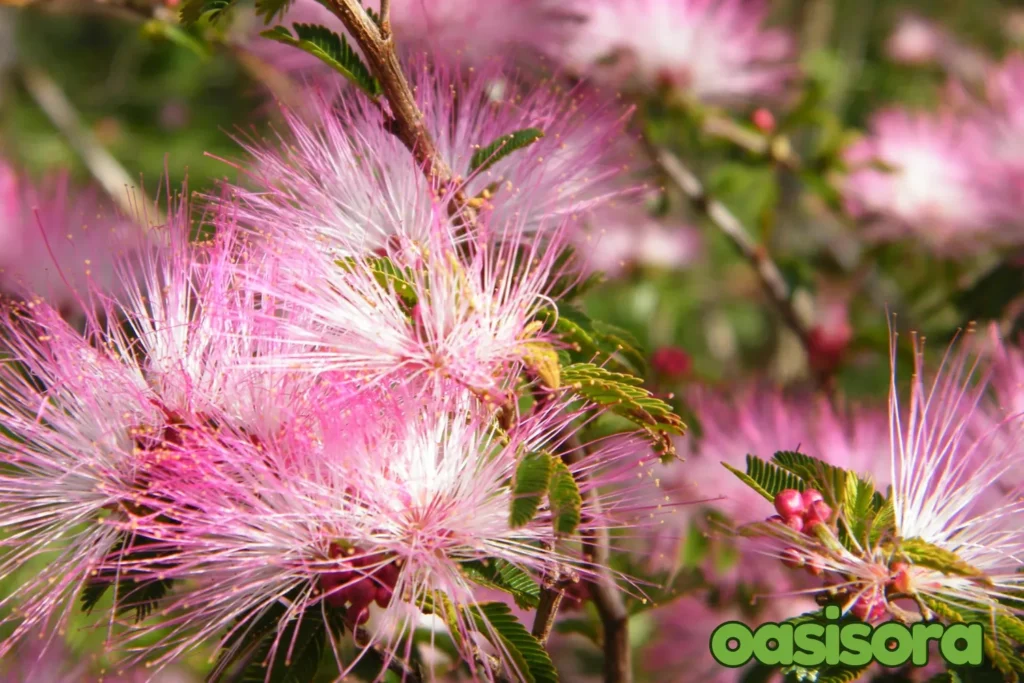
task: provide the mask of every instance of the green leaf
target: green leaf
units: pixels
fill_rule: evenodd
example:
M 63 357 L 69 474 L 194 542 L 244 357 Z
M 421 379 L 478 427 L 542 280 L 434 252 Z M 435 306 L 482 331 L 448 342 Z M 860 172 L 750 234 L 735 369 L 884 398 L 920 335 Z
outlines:
M 511 502 L 510 525 L 514 528 L 522 527 L 532 521 L 548 489 L 554 468 L 554 459 L 548 454 L 544 452 L 527 454 L 521 459 L 516 469 L 513 488 L 513 494 Z
M 489 602 L 471 606 L 463 609 L 473 622 L 477 630 L 489 638 L 496 647 L 505 652 L 518 671 L 514 673 L 529 683 L 557 683 L 559 679 L 557 672 L 548 654 L 535 637 L 518 621 L 507 604 L 496 602 Z
M 956 553 L 934 545 L 920 538 L 902 539 L 897 545 L 895 551 L 903 556 L 912 564 L 933 569 L 948 575 L 954 575 L 979 579 L 987 581 L 984 573 L 961 559 Z
M 294 35 L 284 26 L 279 26 L 260 34 L 264 37 L 300 49 L 317 58 L 337 71 L 356 85 L 372 98 L 376 99 L 381 93 L 381 86 L 359 56 L 351 47 L 346 38 L 323 26 L 297 23 L 293 25 Z
M 267 680 L 273 683 L 306 683 L 314 679 L 326 644 L 328 631 L 320 604 L 305 611 L 300 618 L 287 623 L 279 635 L 275 630 L 265 636 L 255 656 L 246 668 L 242 678 L 243 683 L 262 683 Z M 278 644 L 271 661 L 271 652 L 275 639 Z M 268 665 L 270 669 L 268 678 Z
M 872 521 L 869 533 L 868 543 L 869 547 L 875 547 L 883 538 L 892 537 L 895 533 L 895 511 L 891 495 L 884 498 L 882 506 Z
M 157 579 L 135 579 L 128 571 L 120 572 L 107 570 L 89 578 L 81 592 L 80 599 L 83 612 L 88 613 L 92 611 L 111 586 L 115 586 L 114 594 L 115 612 L 120 615 L 134 610 L 136 621 L 141 621 L 150 615 L 159 601 L 165 597 L 173 585 L 173 580 Z M 160 542 L 146 537 L 123 534 L 112 546 L 111 553 L 122 557 L 128 567 L 132 562 L 143 558 L 152 559 L 171 552 Z
M 598 405 L 604 406 L 641 427 L 648 435 L 656 448 L 662 455 L 671 456 L 675 451 L 670 435 L 681 434 L 685 431 L 685 425 L 669 404 L 654 396 L 641 386 L 644 380 L 631 375 L 613 372 L 590 363 L 576 363 L 562 368 L 561 378 L 564 385 L 571 385 L 578 395 Z
M 825 501 L 834 510 L 842 508 L 847 490 L 847 479 L 856 476 L 845 470 L 803 453 L 791 451 L 779 451 L 773 456 L 772 462 L 776 465 L 795 474 L 807 484 L 821 492 Z
M 215 22 L 222 18 L 223 14 L 235 4 L 236 0 L 185 0 L 181 7 L 179 15 L 182 23 L 186 25 L 194 24 L 204 17 L 207 17 L 211 22 Z
M 499 161 L 517 150 L 527 147 L 543 137 L 544 133 L 538 128 L 526 128 L 501 137 L 488 145 L 477 150 L 471 158 L 468 174 L 485 171 Z
M 568 535 L 574 533 L 581 520 L 582 498 L 576 480 L 566 464 L 559 458 L 551 457 L 552 471 L 548 496 L 552 514 L 554 528 L 556 533 Z
M 1017 652 L 1022 643 L 1011 634 L 1024 627 L 1022 623 L 1007 623 L 1013 621 L 1021 621 L 1004 610 L 994 614 L 985 604 L 965 605 L 949 600 L 937 600 L 926 595 L 920 595 L 924 604 L 947 623 L 977 623 L 983 626 L 985 655 L 990 665 L 1000 672 L 1007 681 L 1019 681 L 1019 674 L 1024 672 L 1024 663 Z M 996 624 L 995 638 L 990 626 L 994 620 Z M 968 675 L 967 679 L 973 679 L 974 675 Z M 973 670 L 964 670 L 972 674 Z
M 874 485 L 871 481 L 863 480 L 851 473 L 846 480 L 846 489 L 844 494 L 842 507 L 843 517 L 849 526 L 849 531 L 860 545 L 869 544 L 869 536 L 875 519 L 884 506 L 886 501 L 875 489 Z M 844 527 L 840 527 L 840 540 L 843 541 L 847 531 Z
M 592 319 L 576 306 L 562 304 L 557 310 L 549 307 L 541 310 L 535 317 L 569 346 L 570 357 L 573 362 L 594 363 L 613 371 L 644 376 L 647 372 L 647 361 L 640 345 L 631 333 L 621 328 Z
M 520 608 L 535 608 L 539 604 L 540 596 L 540 586 L 523 570 L 507 561 L 499 559 L 479 560 L 463 563 L 462 567 L 467 576 L 474 582 L 487 587 L 503 591 L 511 595 Z
M 363 257 L 348 257 L 334 261 L 338 266 L 349 272 L 355 272 L 359 269 L 368 269 L 373 275 L 381 287 L 395 293 L 410 308 L 418 302 L 417 293 L 412 283 L 412 273 L 400 271 L 387 257 L 367 256 Z
M 265 24 L 269 24 L 278 18 L 282 19 L 295 0 L 255 0 L 255 7 L 257 16 L 263 17 Z
M 807 487 L 802 480 L 792 473 L 782 469 L 749 453 L 746 457 L 746 469 L 745 473 L 723 462 L 722 465 L 750 487 L 769 501 L 773 502 L 778 493 L 786 489 L 794 489 L 802 491 Z

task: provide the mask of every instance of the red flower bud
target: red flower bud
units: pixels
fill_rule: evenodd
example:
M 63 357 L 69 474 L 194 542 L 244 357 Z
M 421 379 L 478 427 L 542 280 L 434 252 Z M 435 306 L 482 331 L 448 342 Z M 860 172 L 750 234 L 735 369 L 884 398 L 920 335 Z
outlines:
M 773 114 L 767 108 L 759 108 L 753 112 L 752 121 L 758 129 L 765 133 L 770 133 L 774 131 L 776 124 Z
M 782 517 L 787 519 L 794 516 L 801 516 L 805 511 L 805 506 L 800 492 L 794 489 L 786 489 L 781 491 L 775 496 L 774 503 L 775 508 Z

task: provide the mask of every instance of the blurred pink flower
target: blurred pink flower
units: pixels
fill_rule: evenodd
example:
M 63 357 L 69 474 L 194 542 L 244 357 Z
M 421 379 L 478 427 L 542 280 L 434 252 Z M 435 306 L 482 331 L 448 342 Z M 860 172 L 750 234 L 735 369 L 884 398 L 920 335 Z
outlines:
M 943 29 L 933 22 L 916 15 L 904 15 L 899 20 L 896 26 L 886 43 L 886 50 L 890 58 L 897 62 L 918 65 L 931 63 L 936 61 L 947 37 Z
M 891 109 L 874 115 L 868 135 L 847 149 L 844 158 L 850 169 L 842 188 L 847 210 L 866 223 L 865 236 L 879 242 L 911 237 L 941 254 L 954 256 L 971 253 L 1017 238 L 1000 226 L 1011 207 L 998 162 L 990 156 L 989 130 L 977 121 L 959 119 L 948 113 L 927 114 Z
M 574 71 L 617 87 L 637 87 L 650 90 L 662 85 L 670 85 L 702 101 L 717 104 L 744 104 L 782 95 L 796 75 L 793 40 L 786 31 L 765 27 L 769 4 L 761 0 L 595 0 L 578 3 L 577 9 L 587 18 L 564 49 L 564 61 Z
M 0 291 L 12 294 L 42 296 L 66 313 L 81 310 L 89 298 L 91 289 L 114 291 L 119 280 L 114 267 L 116 256 L 130 253 L 142 243 L 142 231 L 129 221 L 118 216 L 115 209 L 104 204 L 93 190 L 78 191 L 72 187 L 67 174 L 58 174 L 37 185 L 15 172 L 13 168 L 0 159 Z
M 590 222 L 589 230 L 577 234 L 577 248 L 586 270 L 599 271 L 612 278 L 620 276 L 634 267 L 648 267 L 674 269 L 686 267 L 699 257 L 702 246 L 700 235 L 691 225 L 676 221 L 664 222 L 650 216 L 641 206 L 624 204 L 596 212 Z
M 404 54 L 427 52 L 450 64 L 471 67 L 493 59 L 520 59 L 525 62 L 537 62 L 553 50 L 572 25 L 574 19 L 557 0 L 507 0 L 497 3 L 480 0 L 393 0 L 391 4 L 391 23 L 397 45 Z M 278 67 L 289 71 L 328 72 L 321 62 L 299 50 L 262 38 L 254 37 L 248 47 Z M 323 25 L 340 34 L 346 33 L 339 19 L 316 0 L 298 0 L 280 23 L 289 28 L 296 23 Z M 253 33 L 267 28 L 261 25 L 253 27 Z M 370 2 L 369 6 L 376 12 L 378 3 Z

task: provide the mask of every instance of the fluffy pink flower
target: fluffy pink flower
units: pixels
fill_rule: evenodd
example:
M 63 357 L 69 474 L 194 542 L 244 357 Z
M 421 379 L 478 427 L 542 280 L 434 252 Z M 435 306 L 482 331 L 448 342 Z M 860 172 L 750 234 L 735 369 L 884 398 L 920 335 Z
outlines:
M 886 49 L 890 58 L 898 62 L 916 65 L 934 63 L 948 40 L 947 34 L 935 23 L 915 15 L 906 15 L 901 17 L 886 43 Z
M 466 83 L 448 69 L 417 61 L 410 72 L 425 126 L 435 140 L 440 155 L 464 181 L 460 189 L 467 198 L 478 198 L 481 210 L 498 226 L 513 220 L 523 223 L 525 232 L 536 232 L 567 219 L 580 217 L 622 191 L 620 176 L 624 172 L 621 139 L 626 113 L 622 108 L 579 90 L 566 91 L 551 83 L 538 85 L 526 93 L 497 67 L 478 68 Z M 297 116 L 287 113 L 292 139 L 275 148 L 259 142 L 245 145 L 254 162 L 250 178 L 257 191 L 237 190 L 243 217 L 257 229 L 273 231 L 277 240 L 320 241 L 359 253 L 386 246 L 387 237 L 400 233 L 415 239 L 431 231 L 437 194 L 407 148 L 385 128 L 380 110 L 359 93 L 346 93 L 333 105 L 322 95 L 315 100 L 318 124 L 312 126 Z M 470 161 L 480 149 L 526 127 L 542 130 L 544 137 L 473 174 Z
M 737 104 L 780 95 L 795 76 L 792 39 L 785 31 L 764 27 L 769 5 L 761 0 L 597 0 L 578 4 L 578 10 L 587 18 L 565 49 L 565 60 L 571 68 L 600 81 L 651 89 L 664 84 L 673 86 L 702 101 L 718 104 Z
M 985 621 L 1001 613 L 1022 614 L 1020 590 L 1024 577 L 1018 570 L 1024 561 L 1024 542 L 1019 531 L 1024 511 L 1019 489 L 1003 491 L 997 485 L 1020 457 L 1020 415 L 992 423 L 981 433 L 976 428 L 988 376 L 975 384 L 975 364 L 967 344 L 950 351 L 932 382 L 926 384 L 921 347 L 915 342 L 915 361 L 908 406 L 900 407 L 893 350 L 893 377 L 890 389 L 891 474 L 894 527 L 891 534 L 882 532 L 876 539 L 854 538 L 849 548 L 836 541 L 837 528 L 850 528 L 859 521 L 847 518 L 843 510 L 830 511 L 836 518 L 818 526 L 813 534 L 801 533 L 783 524 L 761 524 L 761 530 L 770 540 L 767 552 L 792 563 L 812 565 L 825 584 L 820 590 L 838 590 L 846 609 L 869 621 L 883 618 L 896 609 L 889 600 L 892 588 L 900 595 L 915 595 L 982 614 Z M 888 544 L 917 540 L 953 554 L 985 578 L 957 573 L 944 573 L 897 554 Z
M 280 609 L 284 617 L 337 619 L 349 629 L 363 623 L 370 641 L 401 660 L 408 657 L 418 606 L 436 590 L 444 591 L 457 606 L 475 605 L 475 588 L 459 564 L 489 558 L 505 560 L 537 577 L 557 562 L 575 568 L 585 577 L 594 575 L 592 565 L 560 550 L 552 527 L 553 510 L 544 502 L 533 520 L 514 527 L 510 520 L 511 480 L 524 455 L 554 449 L 562 443 L 561 431 L 575 415 L 556 403 L 520 421 L 506 436 L 479 414 L 470 396 L 452 388 L 444 399 L 423 400 L 396 387 L 376 392 L 360 391 L 341 403 L 311 399 L 312 419 L 299 419 L 273 437 L 257 442 L 241 431 L 199 432 L 182 448 L 196 458 L 218 463 L 219 475 L 207 479 L 207 487 L 177 488 L 159 512 L 169 522 L 160 535 L 176 547 L 175 566 L 151 569 L 164 578 L 197 576 L 197 590 L 166 604 L 173 628 L 163 644 L 169 648 L 159 661 L 169 661 L 206 640 L 235 638 L 269 609 Z M 583 528 L 592 530 L 628 520 L 631 511 L 622 493 L 606 497 L 598 488 L 630 480 L 650 456 L 633 441 L 619 439 L 596 447 L 570 469 L 590 474 L 582 510 Z M 472 665 L 476 629 L 460 617 L 458 642 Z M 283 655 L 290 646 L 284 620 L 276 631 L 273 652 Z M 603 497 L 603 513 L 592 505 L 589 491 Z M 490 673 L 476 669 L 477 676 L 490 679 Z M 344 672 L 354 662 L 338 662 Z
M 446 62 L 453 62 L 469 67 L 497 58 L 520 58 L 524 61 L 536 62 L 551 52 L 572 26 L 575 18 L 554 0 L 513 0 L 496 5 L 485 0 L 394 0 L 391 4 L 391 23 L 397 45 L 405 54 L 425 51 Z M 324 73 L 321 62 L 297 50 L 261 38 L 253 40 L 249 47 L 282 69 L 307 71 L 312 68 Z M 299 23 L 323 25 L 338 33 L 345 33 L 338 17 L 314 0 L 298 0 L 280 23 L 290 28 L 292 24 Z M 377 3 L 367 3 L 375 12 Z
M 584 267 L 589 270 L 601 271 L 610 277 L 617 277 L 634 267 L 649 267 L 671 269 L 683 268 L 692 263 L 699 255 L 702 246 L 699 234 L 691 225 L 679 223 L 664 223 L 648 215 L 640 207 L 626 205 L 614 207 L 596 212 L 587 231 L 577 235 L 577 250 L 584 260 Z
M 56 175 L 38 186 L 15 173 L 14 169 L 0 160 L 0 292 L 40 295 L 64 311 L 78 310 L 88 297 L 90 288 L 109 290 L 117 284 L 112 255 L 130 252 L 141 243 L 141 232 L 128 221 L 118 217 L 112 208 L 103 206 L 93 191 L 80 192 L 72 188 L 66 174 Z
M 267 293 L 302 317 L 281 321 L 282 331 L 293 343 L 266 359 L 271 366 L 283 365 L 309 373 L 337 372 L 358 375 L 366 385 L 397 382 L 434 392 L 450 381 L 488 400 L 504 401 L 508 383 L 548 338 L 540 323 L 530 322 L 548 303 L 547 295 L 558 272 L 558 233 L 551 235 L 553 241 L 524 244 L 520 226 L 511 226 L 509 234 L 496 234 L 493 240 L 466 240 L 450 233 L 446 204 L 442 201 L 434 208 L 433 224 L 420 240 L 394 239 L 386 252 L 390 265 L 382 266 L 378 256 L 346 256 L 344 248 L 332 253 L 322 241 L 295 246 L 295 253 L 281 259 L 282 278 L 275 284 L 256 277 L 250 286 Z M 395 269 L 396 279 L 389 279 L 382 268 Z
M 997 162 L 989 156 L 990 139 L 984 127 L 946 113 L 934 115 L 918 114 L 893 109 L 881 112 L 873 118 L 869 135 L 847 149 L 844 159 L 851 168 L 842 188 L 848 211 L 868 224 L 864 234 L 874 240 L 890 240 L 911 237 L 944 254 L 970 253 L 1007 240 L 1006 230 L 999 230 L 1009 206 Z
M 5 550 L 0 561 L 0 578 L 5 578 L 35 558 L 47 560 L 34 575 L 21 583 L 2 603 L 17 606 L 11 618 L 17 626 L 12 637 L 0 642 L 0 654 L 7 652 L 26 631 L 41 629 L 52 639 L 64 626 L 77 594 L 120 540 L 121 532 L 113 522 L 131 518 L 133 510 L 144 504 L 147 470 L 160 459 L 144 457 L 152 436 L 162 434 L 170 421 L 145 389 L 139 387 L 129 369 L 105 352 L 93 347 L 43 302 L 33 301 L 23 307 L 7 307 L 2 320 L 2 347 L 8 357 L 0 361 L 0 456 L 0 545 Z

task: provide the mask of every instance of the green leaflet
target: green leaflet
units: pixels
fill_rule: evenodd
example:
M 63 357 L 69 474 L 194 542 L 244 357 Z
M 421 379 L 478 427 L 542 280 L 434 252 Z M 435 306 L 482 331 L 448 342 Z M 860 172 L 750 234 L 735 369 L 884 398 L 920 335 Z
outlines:
M 513 494 L 511 502 L 510 525 L 514 528 L 522 527 L 532 521 L 548 489 L 554 469 L 554 459 L 548 454 L 544 452 L 527 454 L 522 458 L 517 466 L 513 486 Z
M 573 534 L 581 521 L 582 499 L 576 480 L 566 464 L 559 458 L 551 457 L 553 466 L 548 496 L 552 514 L 554 528 L 557 533 L 567 535 Z
M 470 174 L 485 171 L 499 161 L 517 150 L 525 148 L 544 137 L 544 132 L 536 128 L 526 128 L 504 136 L 479 149 L 472 155 L 468 172 Z
M 769 501 L 773 501 L 779 492 L 786 489 L 794 489 L 802 491 L 806 487 L 803 481 L 792 473 L 782 469 L 749 453 L 746 457 L 746 469 L 745 473 L 723 462 L 723 466 L 733 473 L 746 484 Z
M 357 53 L 353 50 L 344 36 L 338 34 L 323 26 L 297 23 L 293 25 L 294 35 L 284 26 L 277 26 L 273 29 L 260 33 L 263 37 L 298 48 L 317 58 L 344 76 L 364 91 L 370 98 L 377 98 L 381 93 L 381 86 Z
M 478 584 L 503 591 L 511 595 L 514 599 L 517 605 L 523 608 L 534 608 L 538 605 L 540 597 L 540 587 L 529 574 L 507 561 L 499 559 L 481 560 L 462 563 L 462 568 L 468 578 Z
M 605 406 L 617 414 L 628 419 L 639 426 L 647 433 L 658 452 L 664 455 L 674 455 L 675 451 L 670 436 L 685 432 L 685 425 L 669 404 L 654 396 L 642 386 L 643 379 L 627 374 L 613 372 L 590 363 L 575 363 L 562 368 L 561 377 L 563 385 L 571 386 L 578 395 L 598 405 Z

